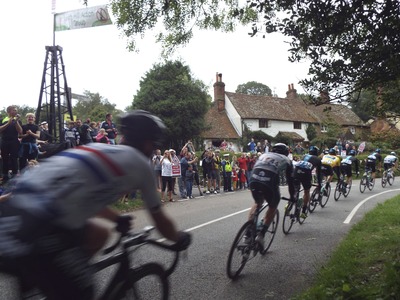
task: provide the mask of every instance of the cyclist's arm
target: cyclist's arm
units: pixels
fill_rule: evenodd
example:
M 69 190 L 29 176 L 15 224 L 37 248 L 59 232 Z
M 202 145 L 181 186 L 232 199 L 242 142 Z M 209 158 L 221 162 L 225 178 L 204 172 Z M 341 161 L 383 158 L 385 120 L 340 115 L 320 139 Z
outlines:
M 319 162 L 316 167 L 316 171 L 317 179 L 318 186 L 322 186 L 322 173 L 321 168 L 322 164 L 323 163 Z
M 288 185 L 288 188 L 291 200 L 292 199 L 294 199 L 295 190 L 294 186 L 293 173 L 293 168 L 292 164 L 290 164 L 291 166 L 286 169 L 286 177 Z
M 166 238 L 172 241 L 177 242 L 178 242 L 178 233 L 176 229 L 175 225 L 171 219 L 166 215 L 160 206 L 158 209 L 154 209 L 150 210 L 150 214 L 154 222 L 156 227 L 161 234 Z
M 119 213 L 118 213 L 109 207 L 106 207 L 97 214 L 97 217 L 103 218 L 108 220 L 112 222 L 116 222 L 119 215 Z

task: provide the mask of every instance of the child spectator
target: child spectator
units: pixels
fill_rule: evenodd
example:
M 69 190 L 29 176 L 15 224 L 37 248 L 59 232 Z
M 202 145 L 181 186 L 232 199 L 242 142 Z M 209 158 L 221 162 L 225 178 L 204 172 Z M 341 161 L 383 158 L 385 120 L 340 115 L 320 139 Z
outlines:
M 104 128 L 100 128 L 98 133 L 96 137 L 96 142 L 104 143 L 109 144 L 110 144 L 110 139 L 109 141 L 108 135 Z
M 240 180 L 239 189 L 245 189 L 246 187 L 246 183 L 247 181 L 245 171 L 244 173 L 242 169 L 242 172 L 239 172 L 240 176 Z
M 238 178 L 237 169 L 239 167 L 233 167 L 232 170 L 232 178 L 233 190 L 236 191 L 237 189 Z

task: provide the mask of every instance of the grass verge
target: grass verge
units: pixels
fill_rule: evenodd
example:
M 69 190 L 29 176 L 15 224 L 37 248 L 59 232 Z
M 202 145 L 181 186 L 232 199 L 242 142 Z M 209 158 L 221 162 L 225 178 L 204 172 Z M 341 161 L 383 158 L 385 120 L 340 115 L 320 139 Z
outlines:
M 293 298 L 298 300 L 303 299 L 400 299 L 400 254 L 400 196 L 397 196 L 378 205 L 375 209 L 367 213 L 363 219 L 351 229 L 349 233 L 334 252 L 328 263 L 318 272 L 315 284 L 304 293 Z

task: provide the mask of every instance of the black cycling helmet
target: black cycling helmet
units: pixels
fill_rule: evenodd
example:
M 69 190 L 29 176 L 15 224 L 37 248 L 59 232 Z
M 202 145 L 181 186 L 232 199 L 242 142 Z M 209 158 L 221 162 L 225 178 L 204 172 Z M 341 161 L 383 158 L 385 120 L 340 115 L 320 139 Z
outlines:
M 381 153 L 381 149 L 378 148 L 374 151 L 377 153 Z
M 309 154 L 311 155 L 315 155 L 317 156 L 319 152 L 319 148 L 315 146 L 310 146 L 309 149 Z
M 120 130 L 124 138 L 124 143 L 131 146 L 136 147 L 140 145 L 145 141 L 148 140 L 152 141 L 154 146 L 158 147 L 162 146 L 166 136 L 166 132 L 167 128 L 161 119 L 144 110 L 135 110 L 124 114 L 120 116 L 119 124 Z
M 336 150 L 334 148 L 330 148 L 328 153 L 331 154 L 336 155 Z
M 289 152 L 289 148 L 286 144 L 282 143 L 276 143 L 272 148 L 271 152 L 278 153 L 283 155 L 288 156 Z
M 356 155 L 356 151 L 353 149 L 349 151 L 349 155 L 354 156 Z

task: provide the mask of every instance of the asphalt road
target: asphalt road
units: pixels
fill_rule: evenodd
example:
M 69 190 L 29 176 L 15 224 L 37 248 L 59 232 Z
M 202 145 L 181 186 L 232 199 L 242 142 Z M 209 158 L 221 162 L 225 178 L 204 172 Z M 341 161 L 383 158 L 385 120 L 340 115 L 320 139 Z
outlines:
M 193 300 L 218 299 L 287 299 L 297 294 L 312 284 L 316 273 L 329 258 L 332 252 L 351 227 L 362 218 L 365 213 L 380 203 L 400 193 L 397 182 L 391 187 L 382 188 L 378 181 L 373 191 L 366 190 L 362 195 L 358 188 L 359 180 L 354 180 L 351 192 L 347 199 L 341 198 L 336 203 L 333 198 L 333 191 L 325 208 L 317 207 L 314 213 L 310 214 L 303 225 L 294 224 L 290 235 L 284 235 L 282 231 L 282 214 L 285 201 L 281 202 L 279 207 L 281 211 L 279 229 L 268 253 L 264 256 L 257 256 L 247 264 L 238 280 L 232 281 L 226 277 L 226 265 L 228 253 L 237 231 L 247 218 L 249 208 L 253 202 L 250 192 L 246 190 L 236 192 L 205 196 L 182 202 L 168 203 L 163 206 L 168 214 L 175 219 L 178 228 L 190 231 L 193 235 L 193 243 L 170 278 L 171 290 L 170 299 L 189 299 Z M 164 263 L 169 260 L 170 254 L 162 251 L 156 252 L 144 249 L 135 255 L 136 263 L 154 260 Z M 15 293 L 12 279 L 0 276 L 0 299 L 14 299 Z M 135 217 L 135 228 L 141 228 L 151 223 L 145 210 L 139 210 L 133 213 Z M 110 276 L 110 271 L 104 271 L 96 276 L 98 285 L 97 292 L 101 291 Z M 288 195 L 286 187 L 281 187 L 282 195 Z

